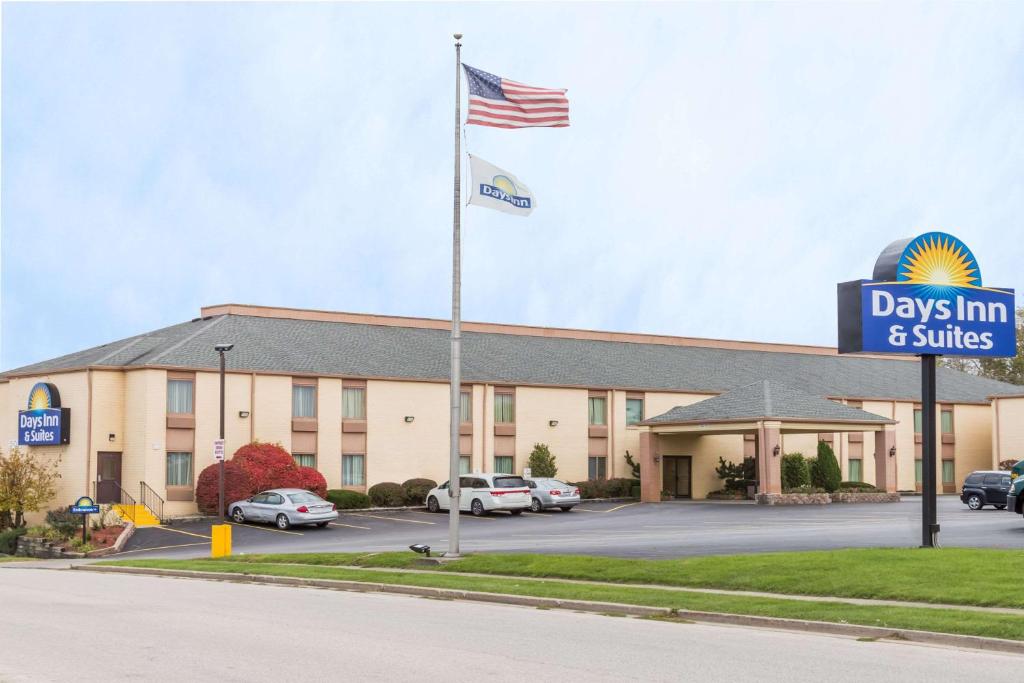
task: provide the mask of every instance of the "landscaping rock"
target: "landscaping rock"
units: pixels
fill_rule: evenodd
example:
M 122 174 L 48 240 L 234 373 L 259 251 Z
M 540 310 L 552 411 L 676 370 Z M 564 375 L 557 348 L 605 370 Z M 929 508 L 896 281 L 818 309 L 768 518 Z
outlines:
M 767 493 L 760 493 L 756 495 L 756 500 L 758 504 L 771 505 L 823 505 L 832 503 L 829 493 L 789 493 L 785 494 Z
M 830 494 L 832 503 L 896 503 L 900 502 L 900 494 L 895 492 L 891 493 L 881 492 L 848 492 L 838 491 Z

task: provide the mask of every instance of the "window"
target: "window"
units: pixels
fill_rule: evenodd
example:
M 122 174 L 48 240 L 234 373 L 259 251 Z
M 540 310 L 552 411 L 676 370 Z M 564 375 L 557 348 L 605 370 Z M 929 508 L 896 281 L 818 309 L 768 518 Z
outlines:
M 849 470 L 848 481 L 857 482 L 863 482 L 863 461 L 859 459 L 849 459 Z
M 514 471 L 514 460 L 513 456 L 495 456 L 494 461 L 495 473 L 512 474 Z
M 915 408 L 913 413 L 914 427 L 915 434 L 919 434 L 923 432 L 923 416 L 922 409 Z
M 315 386 L 309 385 L 293 385 L 293 417 L 298 418 L 312 418 L 316 416 L 315 407 Z
M 589 405 L 589 425 L 606 425 L 606 398 L 602 397 L 589 397 L 588 401 Z
M 462 391 L 460 394 L 460 421 L 463 423 L 468 423 L 472 422 L 472 401 L 471 392 L 467 391 Z
M 515 396 L 511 393 L 495 393 L 494 398 L 494 417 L 495 423 L 503 423 L 507 424 L 515 422 Z
M 602 456 L 596 457 L 588 457 L 588 478 L 592 480 L 595 479 L 604 479 L 606 476 L 606 458 Z
M 999 485 L 1001 477 L 995 473 L 991 475 L 985 475 L 982 482 L 985 485 L 994 486 Z
M 284 498 L 280 494 L 274 493 L 268 493 L 264 502 L 270 505 L 280 505 L 284 503 Z
M 315 454 L 294 453 L 293 458 L 298 466 L 316 468 L 316 458 Z
M 167 385 L 167 412 L 171 414 L 193 414 L 193 380 L 168 380 Z
M 628 425 L 637 423 L 643 421 L 644 405 L 644 399 L 633 399 L 627 398 L 626 403 L 626 424 Z
M 293 503 L 299 504 L 310 503 L 314 504 L 324 502 L 319 496 L 309 492 L 302 492 L 304 493 L 288 494 L 287 498 Z
M 921 484 L 923 480 L 923 463 L 921 459 L 915 459 L 915 484 Z
M 527 488 L 527 483 L 523 478 L 518 476 L 509 476 L 507 477 L 494 477 L 493 481 L 494 485 L 494 488 Z M 486 482 L 484 482 L 485 486 L 486 488 Z
M 460 456 L 459 469 L 459 474 L 468 474 L 471 470 L 471 456 Z
M 955 469 L 953 460 L 942 460 L 942 482 L 945 484 L 954 484 L 954 475 Z
M 361 454 L 348 454 L 342 456 L 342 484 L 346 486 L 360 486 L 365 485 L 365 456 Z
M 167 452 L 167 469 L 166 486 L 184 486 L 191 487 L 192 483 L 192 453 L 186 452 Z
M 953 412 L 950 410 L 943 410 L 941 413 L 941 432 L 944 434 L 953 434 Z
M 364 387 L 344 387 L 342 393 L 342 417 L 346 419 L 366 419 L 366 408 L 365 404 L 366 396 L 366 391 Z

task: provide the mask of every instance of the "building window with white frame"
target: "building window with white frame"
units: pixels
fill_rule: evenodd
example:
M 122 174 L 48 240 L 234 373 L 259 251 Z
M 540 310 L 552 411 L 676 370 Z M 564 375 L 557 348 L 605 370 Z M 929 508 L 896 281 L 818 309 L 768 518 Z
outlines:
M 606 398 L 602 396 L 600 397 L 591 396 L 588 400 L 589 425 L 606 425 Z
M 167 413 L 172 414 L 179 414 L 190 415 L 194 413 L 194 382 L 189 379 L 170 379 L 167 383 Z
M 316 458 L 315 454 L 305 453 L 294 453 L 293 458 L 297 466 L 315 468 L 316 466 Z
M 504 474 L 514 474 L 514 456 L 495 456 L 494 461 L 495 473 Z
M 294 418 L 312 418 L 316 417 L 316 412 L 315 408 L 316 400 L 316 387 L 312 385 L 299 385 L 293 385 L 293 397 L 292 405 Z
M 460 474 L 463 475 L 467 474 L 471 472 L 471 456 L 460 456 L 459 469 Z
M 366 391 L 365 387 L 344 387 L 342 391 L 342 415 L 343 419 L 351 419 L 362 420 L 366 419 Z
M 602 456 L 590 456 L 588 459 L 588 479 L 594 480 L 606 478 L 606 457 Z
M 472 396 L 470 391 L 460 391 L 460 423 L 467 424 L 472 422 Z
M 511 424 L 515 422 L 515 395 L 512 393 L 496 393 L 494 395 L 494 419 L 496 424 Z
M 365 455 L 361 454 L 344 454 L 342 457 L 342 484 L 345 486 L 361 486 L 365 485 Z
M 860 459 L 849 459 L 848 466 L 849 471 L 848 476 L 848 481 L 855 482 L 863 482 L 863 461 Z
M 640 398 L 626 398 L 626 424 L 629 425 L 636 424 L 644 420 L 644 400 Z
M 167 452 L 167 466 L 166 487 L 192 487 L 192 459 L 193 457 L 191 452 Z

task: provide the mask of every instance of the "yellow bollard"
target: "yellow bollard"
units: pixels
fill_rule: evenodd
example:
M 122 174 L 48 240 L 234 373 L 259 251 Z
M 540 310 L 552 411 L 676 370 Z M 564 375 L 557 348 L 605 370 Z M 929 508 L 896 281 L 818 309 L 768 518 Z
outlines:
M 231 526 L 227 524 L 213 525 L 211 528 L 212 535 L 211 546 L 211 558 L 227 557 L 231 555 Z

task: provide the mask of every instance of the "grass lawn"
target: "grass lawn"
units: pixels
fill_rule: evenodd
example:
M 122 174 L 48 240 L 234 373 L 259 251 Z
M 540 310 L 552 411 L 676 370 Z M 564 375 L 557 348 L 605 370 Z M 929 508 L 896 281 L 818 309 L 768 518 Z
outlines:
M 801 601 L 772 598 L 756 598 L 689 592 L 675 592 L 624 585 L 616 586 L 577 585 L 546 581 L 521 581 L 506 577 L 470 577 L 451 572 L 408 573 L 398 569 L 390 573 L 326 565 L 321 563 L 295 564 L 214 560 L 138 560 L 104 561 L 100 564 L 216 572 L 227 574 L 266 575 L 321 579 L 331 579 L 480 591 L 552 598 L 589 600 L 689 610 L 802 619 L 1024 640 L 1024 619 L 1015 615 L 972 612 L 953 609 L 865 606 L 822 601 Z
M 34 558 L 0 555 L 0 563 L 9 562 L 14 562 L 27 561 Z
M 455 563 L 435 567 L 414 565 L 418 557 L 412 553 L 342 553 L 258 555 L 234 555 L 229 561 L 239 563 L 294 563 L 331 566 L 402 567 L 434 568 L 439 572 L 464 572 L 547 578 L 579 579 L 612 582 L 729 589 L 805 595 L 868 598 L 939 603 L 1024 608 L 1024 592 L 1012 589 L 1015 578 L 1024 574 L 1024 552 L 1003 550 L 1001 549 L 860 549 L 719 556 L 669 560 L 648 560 L 530 554 L 501 554 L 471 555 Z

